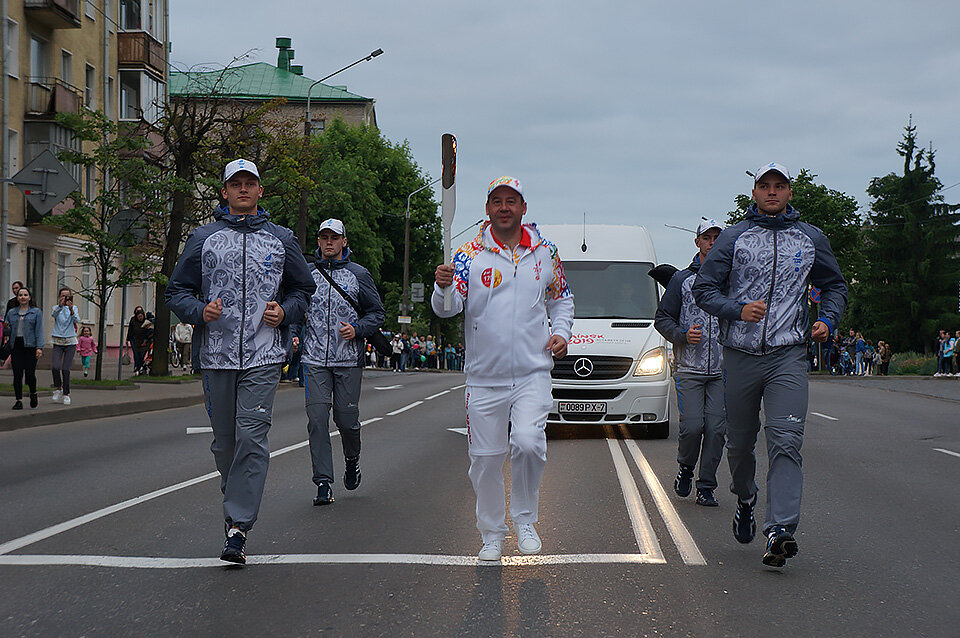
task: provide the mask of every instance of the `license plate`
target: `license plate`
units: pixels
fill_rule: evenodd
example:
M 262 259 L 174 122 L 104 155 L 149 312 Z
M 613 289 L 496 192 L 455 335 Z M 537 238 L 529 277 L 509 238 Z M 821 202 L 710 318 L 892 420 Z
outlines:
M 602 402 L 558 402 L 558 411 L 568 413 L 606 413 L 606 403 Z

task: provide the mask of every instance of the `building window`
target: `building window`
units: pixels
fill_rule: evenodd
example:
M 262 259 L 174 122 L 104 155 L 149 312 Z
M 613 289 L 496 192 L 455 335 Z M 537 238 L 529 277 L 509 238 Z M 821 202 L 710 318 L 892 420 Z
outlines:
M 7 18 L 6 49 L 7 60 L 6 62 L 8 75 L 15 78 L 19 78 L 19 25 L 16 21 Z
M 95 188 L 95 168 L 91 165 L 85 166 L 84 190 L 84 194 L 88 202 L 92 201 L 96 197 Z
M 138 120 L 142 117 L 140 78 L 141 73 L 121 71 L 119 75 L 120 79 L 120 119 L 134 120 Z
M 107 93 L 105 97 L 105 113 L 108 117 L 112 115 L 113 109 L 115 85 L 115 81 L 113 77 L 109 77 L 107 85 Z
M 32 81 L 37 81 L 47 77 L 48 61 L 48 45 L 46 41 L 32 34 L 30 42 L 30 76 Z
M 95 109 L 96 85 L 96 72 L 95 67 L 87 64 L 85 68 L 85 106 L 90 109 Z
M 57 284 L 58 290 L 63 287 L 69 287 L 67 269 L 68 271 L 69 259 L 69 255 L 65 253 L 58 253 L 57 258 Z
M 73 56 L 69 51 L 63 50 L 61 52 L 61 77 L 64 82 L 69 85 L 73 85 Z
M 43 309 L 44 259 L 44 252 L 38 249 L 27 247 L 27 263 L 26 284 L 32 293 L 35 304 Z
M 9 175 L 15 175 L 19 170 L 21 148 L 19 132 L 13 129 L 8 129 L 7 136 L 7 164 Z
M 140 0 L 120 0 L 120 27 L 125 30 L 143 30 L 142 19 L 142 12 Z
M 85 13 L 86 17 L 96 21 L 96 11 L 92 0 L 85 0 Z

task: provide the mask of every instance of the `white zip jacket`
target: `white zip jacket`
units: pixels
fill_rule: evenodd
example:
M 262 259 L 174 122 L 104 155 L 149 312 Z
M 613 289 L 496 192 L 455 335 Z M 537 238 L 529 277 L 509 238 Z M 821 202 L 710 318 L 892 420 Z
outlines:
M 557 247 L 542 238 L 534 223 L 523 225 L 524 237 L 513 251 L 495 241 L 487 222 L 482 227 L 477 237 L 459 248 L 452 259 L 455 266 L 451 310 L 443 311 L 443 289 L 436 285 L 431 301 L 434 312 L 441 317 L 451 317 L 465 310 L 466 376 L 468 385 L 487 387 L 507 386 L 532 373 L 552 370 L 553 354 L 545 348 L 552 333 L 569 341 L 574 317 L 574 298 L 566 282 Z

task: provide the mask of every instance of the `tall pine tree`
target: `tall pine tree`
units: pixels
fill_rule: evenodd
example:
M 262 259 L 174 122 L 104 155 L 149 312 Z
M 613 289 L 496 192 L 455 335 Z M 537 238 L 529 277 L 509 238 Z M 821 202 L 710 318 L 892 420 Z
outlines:
M 957 224 L 957 206 L 945 205 L 940 191 L 943 185 L 935 176 L 934 149 L 917 148 L 916 129 L 910 118 L 896 152 L 903 158 L 903 175 L 892 173 L 871 180 L 867 193 L 873 198 L 865 231 L 865 268 L 861 294 L 865 295 L 863 317 L 865 330 L 892 344 L 895 350 L 912 350 L 929 353 L 934 350 L 939 328 L 960 328 L 960 317 L 957 313 L 957 287 L 960 280 L 960 228 Z

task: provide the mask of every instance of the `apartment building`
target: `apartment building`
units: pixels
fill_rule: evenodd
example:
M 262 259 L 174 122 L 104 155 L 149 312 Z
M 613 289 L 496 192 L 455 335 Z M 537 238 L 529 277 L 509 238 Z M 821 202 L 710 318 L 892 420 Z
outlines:
M 167 0 L 1 0 L 0 8 L 6 20 L 2 35 L 3 72 L 2 95 L 4 135 L 0 135 L 2 175 L 9 178 L 44 150 L 79 149 L 78 141 L 56 121 L 57 114 L 85 108 L 102 111 L 117 122 L 155 122 L 168 96 L 168 43 Z M 40 217 L 14 185 L 0 185 L 3 226 L 0 290 L 0 298 L 5 302 L 10 296 L 10 282 L 20 280 L 29 285 L 45 315 L 45 328 L 49 338 L 49 311 L 56 302 L 58 289 L 65 285 L 77 290 L 93 285 L 95 277 L 92 267 L 79 264 L 84 238 L 62 234 L 50 219 L 63 211 L 63 203 L 48 216 Z M 106 309 L 108 348 L 115 349 L 120 342 L 121 297 L 119 289 Z M 126 314 L 137 304 L 153 307 L 153 284 L 129 287 Z M 69 166 L 85 197 L 95 197 L 96 179 L 94 171 Z M 78 306 L 84 323 L 97 321 L 97 306 L 77 295 Z

